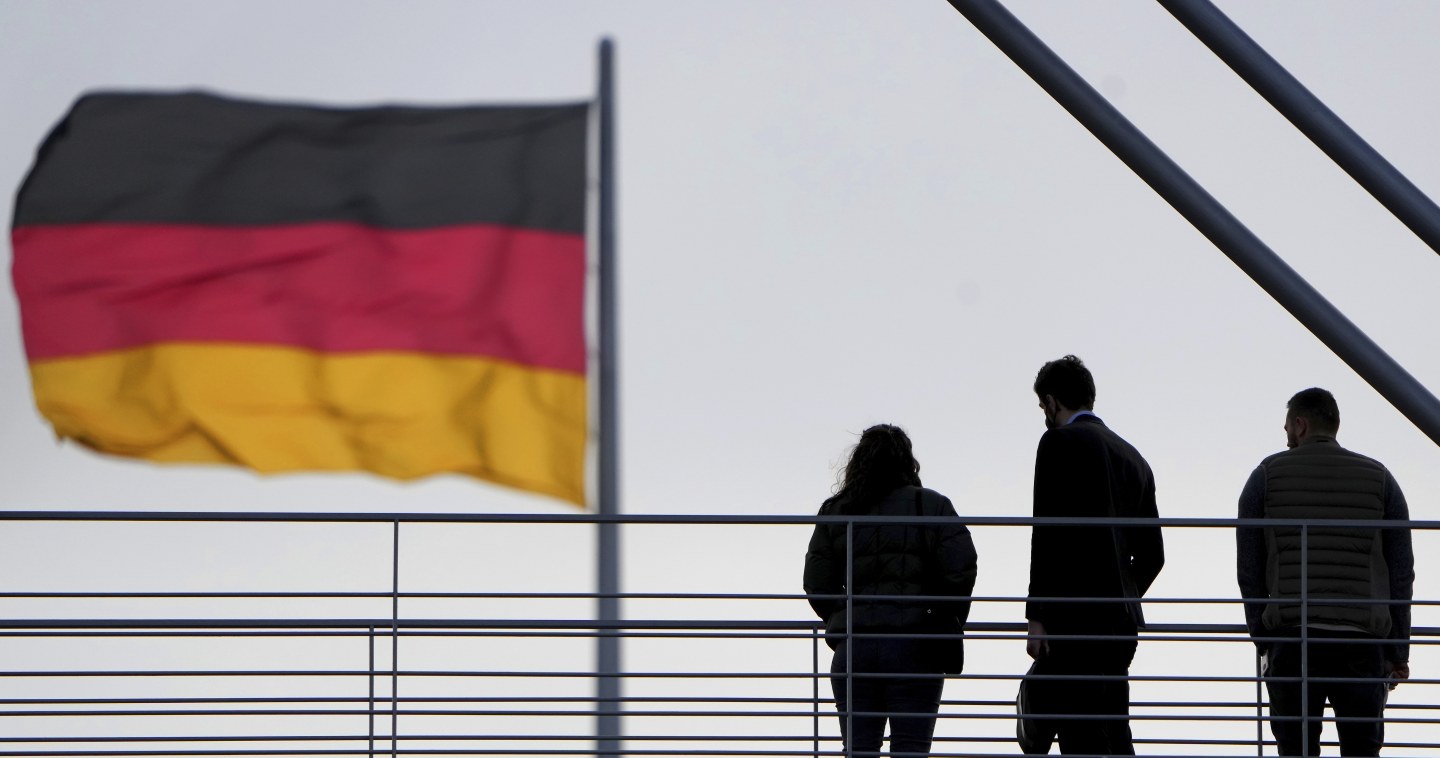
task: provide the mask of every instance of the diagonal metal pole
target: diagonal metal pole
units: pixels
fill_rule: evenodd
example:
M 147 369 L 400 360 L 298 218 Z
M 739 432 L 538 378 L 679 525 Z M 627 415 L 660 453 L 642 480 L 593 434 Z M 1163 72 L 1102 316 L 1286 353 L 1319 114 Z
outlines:
M 1208 0 L 1158 0 L 1161 5 L 1335 162 L 1436 252 L 1440 254 L 1440 208 L 1293 76 L 1228 17 Z
M 1433 441 L 1440 445 L 1440 401 L 1280 258 L 996 0 L 948 0 L 951 4 L 1013 61 L 1260 286 Z
M 615 252 L 615 99 L 613 69 L 614 47 L 610 39 L 602 39 L 599 46 L 598 121 L 598 227 L 597 240 L 599 316 L 598 320 L 599 428 L 597 494 L 597 512 L 604 517 L 619 514 L 619 473 L 617 299 Z M 597 523 L 597 619 L 600 623 L 596 641 L 596 754 L 619 758 L 621 746 L 621 691 L 619 525 L 614 520 Z

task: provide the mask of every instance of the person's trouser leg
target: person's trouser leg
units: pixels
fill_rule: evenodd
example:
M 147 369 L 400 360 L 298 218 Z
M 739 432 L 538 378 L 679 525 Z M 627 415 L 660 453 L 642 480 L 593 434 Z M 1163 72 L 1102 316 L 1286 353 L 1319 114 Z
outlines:
M 1058 713 L 1090 717 L 1058 720 L 1056 724 L 1057 737 L 1062 754 L 1134 755 L 1133 740 L 1128 719 L 1129 704 L 1128 669 L 1136 648 L 1136 641 L 1074 641 L 1052 640 L 1045 673 L 1078 677 L 1076 679 L 1054 682 L 1046 699 Z M 1112 718 L 1093 718 L 1106 715 Z
M 886 721 L 890 723 L 890 753 L 894 755 L 926 756 L 929 752 L 944 681 L 941 673 L 935 672 L 920 641 L 911 639 L 862 638 L 856 640 L 852 658 L 857 675 L 851 678 L 852 698 L 847 698 L 845 691 L 845 642 L 838 646 L 832 664 L 832 684 L 838 707 L 843 715 L 847 702 L 853 702 L 852 711 L 880 714 L 871 716 L 853 715 L 850 727 L 841 715 L 841 731 L 854 756 L 872 756 L 878 754 L 883 740 Z M 853 740 L 846 732 L 853 726 Z
M 884 680 L 883 691 L 884 710 L 888 713 L 890 727 L 889 748 L 891 756 L 922 757 L 928 756 L 933 737 L 936 716 L 944 682 L 940 673 L 934 670 L 933 658 L 926 643 L 918 639 L 878 639 L 876 668 L 898 676 Z
M 1378 756 L 1383 743 L 1384 727 L 1382 717 L 1388 693 L 1383 651 L 1376 638 L 1357 635 L 1345 635 L 1343 639 L 1358 640 L 1348 644 L 1341 642 L 1312 646 L 1312 669 L 1317 676 L 1369 680 L 1365 682 L 1333 682 L 1322 685 L 1337 719 L 1336 725 L 1342 756 Z
M 880 715 L 847 715 L 848 711 L 875 713 L 885 711 L 881 690 L 882 680 L 872 676 L 846 676 L 847 641 L 843 641 L 836 647 L 831 666 L 831 683 L 838 711 L 841 735 L 852 756 L 875 756 L 879 753 L 884 734 L 885 717 Z M 866 672 L 874 669 L 874 653 L 872 640 L 858 640 L 852 657 L 857 672 Z
M 890 753 L 898 758 L 928 756 L 931 747 L 944 680 L 936 675 L 923 678 L 897 678 L 888 680 L 885 689 L 885 709 L 892 714 L 890 718 Z
M 1271 730 L 1277 742 L 1277 750 L 1281 756 L 1319 756 L 1325 693 L 1322 688 L 1314 683 L 1308 683 L 1308 736 L 1302 741 L 1302 686 L 1297 679 L 1301 674 L 1301 646 L 1299 640 L 1274 642 L 1267 657 L 1265 674 L 1270 706 Z M 1271 677 L 1287 679 L 1292 681 L 1271 681 Z
M 1112 667 L 1102 673 L 1111 678 L 1100 682 L 1098 697 L 1099 705 L 1097 712 L 1116 716 L 1116 718 L 1100 722 L 1100 728 L 1106 744 L 1105 755 L 1135 755 L 1129 720 L 1129 694 L 1128 667 Z
M 1107 667 L 1103 668 L 1090 667 L 1084 674 L 1100 678 L 1084 681 L 1059 682 L 1055 690 L 1056 700 L 1062 704 L 1058 711 L 1087 718 L 1061 719 L 1056 724 L 1058 742 L 1062 754 L 1105 755 L 1134 755 L 1133 739 L 1128 720 L 1129 693 L 1128 684 L 1123 678 L 1128 674 L 1128 669 Z

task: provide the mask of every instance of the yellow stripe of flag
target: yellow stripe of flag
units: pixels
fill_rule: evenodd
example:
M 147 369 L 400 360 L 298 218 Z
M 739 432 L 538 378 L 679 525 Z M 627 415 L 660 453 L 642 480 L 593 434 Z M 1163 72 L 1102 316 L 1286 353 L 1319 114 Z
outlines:
M 452 471 L 585 504 L 586 387 L 584 375 L 522 366 L 488 358 L 398 352 L 324 353 L 289 347 L 203 343 L 168 343 L 30 364 L 37 404 L 61 437 L 71 437 L 99 451 L 163 462 L 241 463 L 264 473 L 311 470 L 367 470 L 403 480 Z

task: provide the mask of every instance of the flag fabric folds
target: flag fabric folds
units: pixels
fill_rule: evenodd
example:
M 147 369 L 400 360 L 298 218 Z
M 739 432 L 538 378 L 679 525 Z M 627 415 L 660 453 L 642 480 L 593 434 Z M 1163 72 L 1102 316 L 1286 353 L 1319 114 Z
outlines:
M 261 471 L 365 470 L 403 480 L 451 471 L 584 504 L 587 430 L 584 316 L 587 104 L 501 107 L 341 109 L 255 103 L 201 94 L 112 94 L 84 95 L 48 137 L 17 198 L 12 233 L 14 278 L 37 406 L 59 435 L 107 453 L 167 462 L 234 462 Z

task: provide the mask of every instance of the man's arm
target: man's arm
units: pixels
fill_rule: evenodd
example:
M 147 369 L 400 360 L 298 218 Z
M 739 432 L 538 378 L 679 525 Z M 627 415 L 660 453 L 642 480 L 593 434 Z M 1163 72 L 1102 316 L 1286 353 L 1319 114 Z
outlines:
M 1038 518 L 1064 515 L 1063 504 L 1066 458 L 1063 435 L 1052 430 L 1042 436 L 1037 449 L 1033 493 L 1033 516 Z M 1063 566 L 1056 566 L 1055 527 L 1032 526 L 1029 592 L 1031 598 L 1057 596 L 1056 579 Z M 1052 610 L 1051 604 L 1044 601 L 1029 600 L 1026 605 L 1026 618 L 1033 622 L 1044 623 Z
M 1146 526 L 1127 529 L 1126 543 L 1131 555 L 1131 574 L 1138 596 L 1143 597 L 1164 566 L 1163 538 L 1161 528 L 1157 526 Z M 1159 518 L 1153 474 L 1147 469 L 1148 477 L 1145 483 L 1140 510 L 1136 515 L 1142 518 Z
M 1388 568 L 1391 601 L 1400 601 L 1390 606 L 1392 625 L 1390 637 L 1394 642 L 1388 646 L 1386 657 L 1396 671 L 1397 678 L 1408 678 L 1408 656 L 1411 625 L 1411 606 L 1414 578 L 1414 558 L 1410 528 L 1388 528 L 1383 530 L 1382 545 Z M 1396 480 L 1387 472 L 1384 496 L 1384 520 L 1409 521 L 1408 505 Z
M 1241 595 L 1246 601 L 1262 600 L 1268 598 L 1268 589 L 1265 583 L 1265 551 L 1263 530 L 1259 528 L 1236 527 L 1237 578 Z M 1257 467 L 1246 482 L 1239 499 L 1237 518 L 1242 519 L 1264 518 L 1264 502 L 1265 473 L 1263 468 Z M 1265 604 L 1257 602 L 1246 602 L 1244 608 L 1246 623 L 1252 639 L 1266 635 L 1261 618 Z M 1256 646 L 1264 652 L 1269 645 L 1257 641 Z

